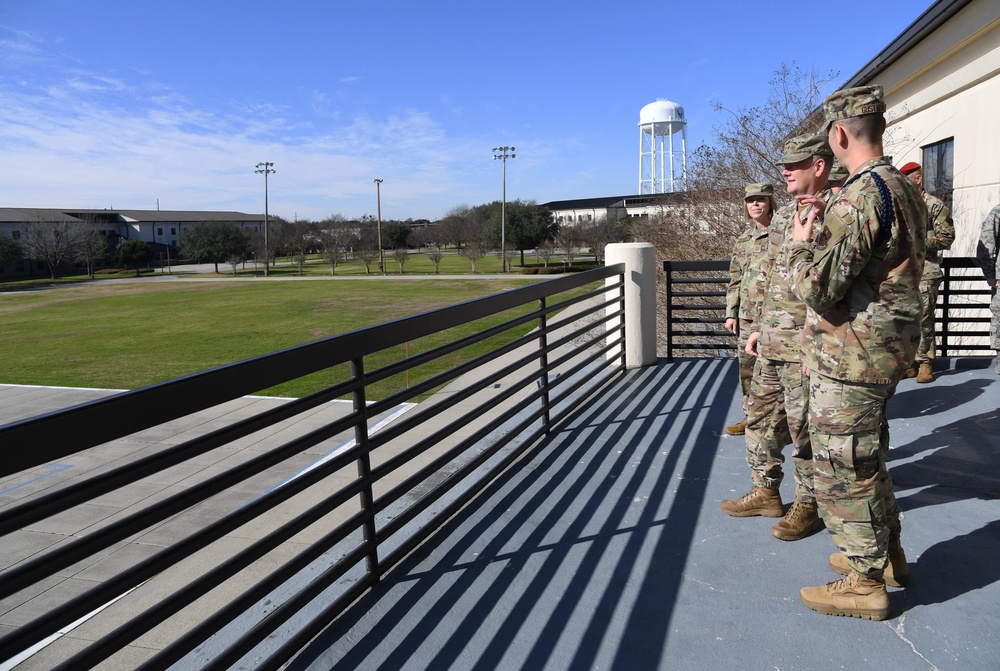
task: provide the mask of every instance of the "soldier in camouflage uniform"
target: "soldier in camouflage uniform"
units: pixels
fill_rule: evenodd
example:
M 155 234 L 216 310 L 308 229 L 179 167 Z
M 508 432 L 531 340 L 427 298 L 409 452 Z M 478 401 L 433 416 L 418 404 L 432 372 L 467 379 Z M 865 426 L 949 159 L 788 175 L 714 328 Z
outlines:
M 928 383 L 933 381 L 932 367 L 936 349 L 935 330 L 935 316 L 939 286 L 944 278 L 941 266 L 941 252 L 950 248 L 955 238 L 955 228 L 949 208 L 941 200 L 925 191 L 922 185 L 922 170 L 920 164 L 912 161 L 900 167 L 900 172 L 905 175 L 915 184 L 922 195 L 928 211 L 929 219 L 926 232 L 926 255 L 920 287 L 921 297 L 924 310 L 921 323 L 921 337 L 916 356 L 917 372 L 912 368 L 908 369 L 906 377 L 916 376 L 917 383 Z
M 727 290 L 725 329 L 738 335 L 739 380 L 744 400 L 743 405 L 744 413 L 755 359 L 744 350 L 753 323 L 758 319 L 764 290 L 764 277 L 761 272 L 760 261 L 766 251 L 768 227 L 774 212 L 773 184 L 755 183 L 745 186 L 744 215 L 748 222 L 752 222 L 735 243 L 730 265 L 730 282 Z M 724 429 L 728 435 L 743 435 L 746 423 L 746 417 L 741 421 Z
M 980 239 L 977 248 L 977 260 L 993 293 L 991 304 L 991 347 L 998 352 L 994 370 L 1000 376 L 1000 293 L 997 289 L 997 283 L 1000 276 L 1000 204 L 991 210 L 982 223 Z
M 752 489 L 740 499 L 725 500 L 719 505 L 726 514 L 739 517 L 757 516 L 781 517 L 784 511 L 778 488 L 782 480 L 783 447 L 791 440 L 794 446 L 792 456 L 797 497 L 788 512 L 771 530 L 772 535 L 782 540 L 792 541 L 801 539 L 821 528 L 813 486 L 812 454 L 807 420 L 808 402 L 808 380 L 802 371 L 802 330 L 805 324 L 806 306 L 792 291 L 784 258 L 791 236 L 792 220 L 799 208 L 810 209 L 811 205 L 801 206 L 794 201 L 779 210 L 771 226 L 766 267 L 767 284 L 760 317 L 748 339 L 747 352 L 758 356 L 747 406 L 748 420 L 746 430 L 747 461 L 751 469 Z M 795 136 L 784 145 L 784 153 L 777 165 L 782 166 L 788 192 L 794 196 L 817 195 L 825 202 L 831 195 L 826 187 L 833 156 L 826 135 Z
M 926 207 L 914 185 L 894 168 L 884 153 L 885 106 L 881 87 L 869 86 L 838 91 L 825 99 L 824 110 L 831 149 L 852 176 L 823 212 L 811 211 L 803 222 L 797 215 L 787 259 L 794 289 L 808 306 L 804 338 L 804 360 L 810 371 L 809 426 L 813 449 L 815 491 L 823 519 L 840 552 L 830 557 L 830 567 L 849 576 L 823 586 L 802 588 L 799 596 L 808 607 L 821 613 L 880 620 L 888 616 L 887 580 L 904 585 L 909 574 L 900 542 L 899 514 L 885 460 L 888 447 L 887 401 L 912 361 L 920 338 L 921 303 L 919 285 L 925 254 Z M 802 201 L 821 207 L 822 200 L 803 197 Z

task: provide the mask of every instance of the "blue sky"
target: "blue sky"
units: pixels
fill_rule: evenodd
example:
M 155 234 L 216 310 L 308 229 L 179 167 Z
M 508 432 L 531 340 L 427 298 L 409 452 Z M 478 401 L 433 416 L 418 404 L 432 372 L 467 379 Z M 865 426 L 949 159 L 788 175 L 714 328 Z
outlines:
M 374 177 L 382 177 L 382 218 L 439 218 L 454 206 L 499 200 L 502 186 L 501 164 L 491 159 L 494 145 L 515 145 L 517 157 L 507 163 L 507 199 L 553 200 L 634 193 L 638 190 L 638 115 L 643 105 L 665 97 L 686 108 L 689 150 L 708 140 L 721 119 L 712 102 L 732 108 L 764 102 L 772 75 L 784 61 L 824 74 L 838 70 L 837 84 L 854 74 L 932 4 L 929 0 L 827 3 L 751 2 L 570 2 L 545 0 L 382 2 L 55 0 L 0 0 L 0 150 L 5 166 L 0 206 L 73 208 L 206 209 L 263 212 L 263 176 L 253 173 L 256 162 L 271 161 L 276 171 L 269 179 L 269 211 L 280 216 L 319 219 L 337 213 L 350 217 L 376 213 Z

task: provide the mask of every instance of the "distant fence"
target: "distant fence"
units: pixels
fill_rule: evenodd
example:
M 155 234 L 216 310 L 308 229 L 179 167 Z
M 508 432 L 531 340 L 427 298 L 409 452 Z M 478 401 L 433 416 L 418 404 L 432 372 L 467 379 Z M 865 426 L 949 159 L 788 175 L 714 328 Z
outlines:
M 724 329 L 726 288 L 729 281 L 729 260 L 706 260 L 701 261 L 665 261 L 663 265 L 666 276 L 667 361 L 672 361 L 677 351 L 683 350 L 687 356 L 716 357 L 724 350 L 736 350 L 737 337 Z M 938 341 L 936 351 L 941 356 L 988 354 L 991 350 L 988 337 L 990 317 L 989 304 L 991 292 L 975 259 L 966 257 L 945 257 L 942 263 L 944 277 L 939 291 L 936 320 Z
M 593 394 L 625 373 L 625 264 L 616 264 L 332 337 L 0 427 L 0 445 L 10 446 L 0 464 L 0 478 L 19 478 L 29 490 L 40 466 L 79 457 L 98 463 L 78 483 L 26 495 L 0 512 L 0 536 L 9 536 L 135 487 L 138 504 L 99 528 L 75 535 L 0 572 L 0 600 L 58 582 L 69 570 L 203 503 L 211 505 L 187 536 L 130 565 L 121 566 L 79 594 L 70 589 L 33 609 L 31 619 L 0 637 L 0 666 L 46 644 L 75 622 L 122 598 L 168 569 L 180 574 L 177 583 L 150 587 L 164 591 L 152 608 L 125 608 L 129 617 L 59 664 L 58 669 L 90 669 L 163 623 L 165 646 L 138 667 L 145 670 L 170 668 L 229 669 L 251 654 L 250 669 L 277 669 L 529 448 Z M 195 436 L 144 453 L 109 469 L 90 448 L 121 449 L 120 441 L 280 383 L 348 362 L 351 371 L 331 386 Z M 378 367 L 365 365 L 367 356 L 449 329 L 471 324 L 471 333 L 431 349 Z M 423 365 L 437 366 L 434 376 L 385 399 L 366 401 L 369 385 Z M 294 431 L 284 423 L 347 394 L 354 403 L 346 417 Z M 369 429 L 373 418 L 459 378 L 462 382 L 375 432 Z M 190 471 L 191 484 L 164 497 L 142 495 L 142 487 L 175 466 Z M 286 476 L 292 460 L 348 431 L 355 438 L 293 477 Z M 246 524 L 261 524 L 259 538 L 239 551 L 213 552 L 213 545 Z M 178 631 L 167 620 L 206 596 L 214 611 Z M 231 599 L 213 598 L 217 589 L 260 560 L 264 561 L 256 580 L 248 580 Z M 230 458 L 230 449 L 248 440 L 257 446 L 261 432 L 273 442 L 244 459 Z M 310 528 L 321 536 L 290 557 L 284 544 Z M 233 489 L 276 481 L 275 469 L 286 478 L 249 501 Z M 462 363 L 449 362 L 448 355 L 474 345 L 483 352 Z M 202 455 L 217 457 L 219 468 L 190 461 Z M 501 345 L 490 339 L 513 329 L 515 337 Z M 287 582 L 305 576 L 290 594 Z M 199 648 L 215 636 L 212 649 Z

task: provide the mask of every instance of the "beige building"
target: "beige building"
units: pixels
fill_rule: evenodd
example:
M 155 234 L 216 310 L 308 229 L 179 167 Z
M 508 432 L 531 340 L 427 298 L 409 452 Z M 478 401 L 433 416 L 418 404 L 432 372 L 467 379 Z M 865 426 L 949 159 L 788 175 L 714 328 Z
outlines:
M 951 256 L 973 256 L 982 220 L 992 207 L 1000 203 L 1000 65 L 1000 0 L 938 0 L 898 37 L 846 83 L 845 87 L 875 84 L 884 87 L 889 122 L 886 149 L 897 166 L 914 160 L 923 166 L 925 188 L 952 205 L 957 238 L 950 251 Z

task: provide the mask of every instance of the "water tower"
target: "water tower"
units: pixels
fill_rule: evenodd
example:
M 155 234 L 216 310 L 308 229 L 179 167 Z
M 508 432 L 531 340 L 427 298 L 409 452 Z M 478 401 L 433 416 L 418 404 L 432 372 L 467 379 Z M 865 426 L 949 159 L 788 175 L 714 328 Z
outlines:
M 643 107 L 640 112 L 640 159 L 639 194 L 665 193 L 685 190 L 686 176 L 686 124 L 683 108 L 678 104 L 662 98 Z M 675 142 L 674 135 L 680 133 L 679 152 L 675 151 Z

